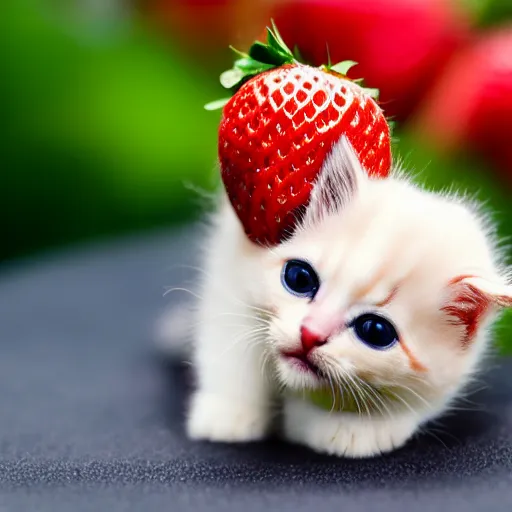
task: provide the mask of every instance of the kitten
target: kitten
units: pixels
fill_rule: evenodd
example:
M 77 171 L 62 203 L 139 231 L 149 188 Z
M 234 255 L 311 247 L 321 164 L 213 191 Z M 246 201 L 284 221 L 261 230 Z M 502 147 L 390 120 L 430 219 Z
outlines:
M 223 442 L 243 442 L 263 439 L 271 427 L 276 403 L 282 404 L 284 437 L 320 452 L 349 457 L 370 457 L 402 447 L 425 423 L 447 410 L 477 370 L 489 343 L 488 329 L 502 308 L 512 306 L 512 290 L 488 225 L 471 205 L 458 198 L 423 191 L 395 172 L 389 179 L 373 180 L 365 173 L 346 138 L 341 138 L 326 161 L 299 225 L 290 238 L 275 248 L 266 248 L 250 243 L 225 196 L 214 219 L 204 257 L 204 270 L 193 339 L 193 362 L 196 374 L 196 388 L 191 398 L 186 427 L 189 438 Z

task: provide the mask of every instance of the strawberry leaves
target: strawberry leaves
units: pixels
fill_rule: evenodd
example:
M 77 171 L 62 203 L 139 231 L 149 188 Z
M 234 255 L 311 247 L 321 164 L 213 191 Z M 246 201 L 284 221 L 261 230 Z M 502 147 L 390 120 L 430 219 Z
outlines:
M 258 62 L 267 64 L 273 67 L 279 67 L 287 62 L 287 57 L 286 57 L 278 51 L 272 47 L 266 44 L 257 41 L 250 47 L 249 54 L 251 58 Z
M 237 90 L 247 79 L 270 69 L 284 65 L 284 64 L 296 62 L 294 55 L 284 42 L 273 22 L 271 28 L 267 28 L 267 43 L 256 41 L 251 47 L 248 54 L 239 51 L 232 48 L 235 52 L 241 58 L 235 61 L 232 69 L 225 72 L 221 75 L 221 83 L 225 88 Z
M 267 28 L 267 43 L 256 41 L 251 47 L 248 54 L 231 47 L 232 51 L 239 57 L 234 63 L 232 68 L 224 72 L 220 76 L 220 82 L 223 87 L 234 93 L 248 80 L 253 77 L 271 69 L 287 64 L 301 62 L 296 56 L 299 55 L 296 49 L 295 55 L 286 45 L 280 35 L 274 23 L 272 21 L 272 28 Z M 230 99 L 214 101 L 207 104 L 204 108 L 208 110 L 215 110 L 223 107 Z
M 357 62 L 349 60 L 345 61 L 343 61 L 329 67 L 329 69 L 338 73 L 344 76 L 346 76 L 348 72 L 350 69 L 358 64 Z
M 205 105 L 204 104 L 204 109 L 208 111 L 212 111 L 220 109 L 224 107 L 228 102 L 231 98 L 228 97 L 210 102 Z
M 247 53 L 242 52 L 234 48 L 230 47 L 237 56 L 232 68 L 220 74 L 220 82 L 222 86 L 233 94 L 248 80 L 262 73 L 287 64 L 306 64 L 297 47 L 292 51 L 283 40 L 273 20 L 272 27 L 267 27 L 267 39 L 266 43 L 259 41 L 254 42 Z M 350 69 L 357 65 L 357 62 L 348 60 L 331 65 L 329 56 L 328 65 L 320 66 L 326 71 L 338 74 L 345 78 Z M 379 100 L 379 90 L 365 87 L 362 79 L 352 80 L 362 87 L 370 97 Z M 207 110 L 215 110 L 223 108 L 229 100 L 229 98 L 211 102 L 203 107 Z
M 347 74 L 349 70 L 356 66 L 358 63 L 354 61 L 349 60 L 336 63 L 338 64 L 332 65 L 324 66 L 329 71 L 338 73 L 347 79 Z M 365 87 L 363 79 L 356 79 L 351 80 L 362 87 L 369 96 L 378 101 L 380 93 L 379 89 Z
M 380 95 L 380 90 L 376 88 L 371 88 L 363 87 L 363 88 L 367 94 L 371 97 L 376 100 L 378 100 Z

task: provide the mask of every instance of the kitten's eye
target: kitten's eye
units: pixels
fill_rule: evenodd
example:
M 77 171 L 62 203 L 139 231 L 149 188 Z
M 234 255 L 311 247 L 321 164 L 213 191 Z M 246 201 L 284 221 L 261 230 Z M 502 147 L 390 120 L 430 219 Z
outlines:
M 359 339 L 370 347 L 378 349 L 384 349 L 389 348 L 397 342 L 399 337 L 395 328 L 387 319 L 375 314 L 364 314 L 354 320 L 351 324 L 351 326 Z
M 282 285 L 291 293 L 299 296 L 313 298 L 319 289 L 320 284 L 318 276 L 314 269 L 307 262 L 300 260 L 291 260 L 285 263 L 282 274 Z

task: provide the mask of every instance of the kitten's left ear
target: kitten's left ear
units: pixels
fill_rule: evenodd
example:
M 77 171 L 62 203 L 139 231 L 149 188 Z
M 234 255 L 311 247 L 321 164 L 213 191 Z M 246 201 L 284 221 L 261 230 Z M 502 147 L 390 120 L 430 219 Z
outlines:
M 464 327 L 465 331 L 464 344 L 471 342 L 479 327 L 481 322 L 491 311 L 505 308 L 512 307 L 512 286 L 501 282 L 475 276 L 459 276 L 451 281 L 449 285 L 449 297 L 448 302 L 442 309 L 455 323 Z
M 361 188 L 368 179 L 368 175 L 362 166 L 351 144 L 346 136 L 342 136 L 339 141 L 335 143 L 331 151 L 326 158 L 318 178 L 314 184 L 310 199 L 304 219 L 304 225 L 310 225 L 322 220 L 327 215 L 338 213 Z
M 508 307 L 512 307 L 512 287 L 511 285 L 493 281 L 479 277 L 465 277 L 460 279 L 459 283 L 460 283 L 470 288 L 474 292 L 478 292 L 484 295 L 491 305 L 504 308 Z

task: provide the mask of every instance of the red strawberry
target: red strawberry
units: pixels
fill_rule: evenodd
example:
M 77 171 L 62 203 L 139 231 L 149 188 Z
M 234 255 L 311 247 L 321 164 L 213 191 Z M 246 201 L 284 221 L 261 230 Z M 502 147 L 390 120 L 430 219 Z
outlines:
M 415 121 L 416 129 L 443 150 L 451 150 L 467 145 L 478 150 L 505 171 L 512 183 L 512 151 L 510 141 L 512 133 L 512 26 L 509 26 L 485 35 L 471 45 L 455 59 L 435 87 Z
M 222 177 L 228 196 L 250 239 L 258 244 L 277 244 L 293 229 L 298 209 L 307 204 L 315 181 L 327 155 L 342 135 L 346 135 L 367 172 L 372 176 L 386 177 L 391 167 L 390 135 L 389 127 L 380 108 L 371 96 L 371 90 L 365 89 L 347 79 L 344 74 L 351 63 L 343 63 L 337 66 L 314 68 L 298 62 L 276 32 L 268 30 L 268 44 L 256 43 L 252 46 L 249 55 L 242 54 L 234 68 L 222 76 L 221 80 L 226 87 L 235 86 L 238 90 L 224 107 L 219 132 L 219 157 Z
M 387 116 L 392 116 L 398 120 L 406 119 L 416 106 L 432 81 L 455 52 L 468 37 L 470 25 L 467 14 L 461 11 L 458 0 L 284 0 L 276 2 L 272 16 L 279 27 L 284 41 L 291 47 L 298 45 L 305 58 L 316 65 L 326 60 L 327 46 L 334 63 L 349 58 L 360 63 L 354 71 L 380 90 L 380 99 Z

